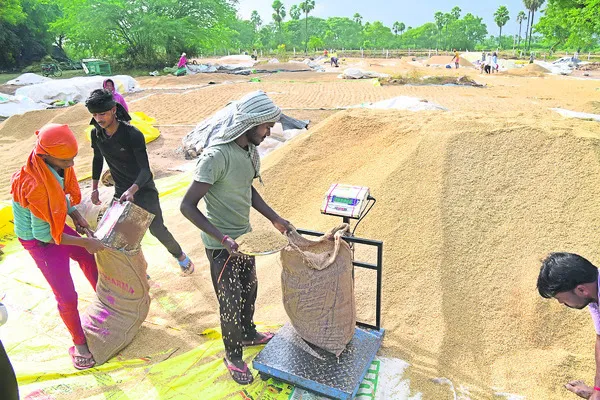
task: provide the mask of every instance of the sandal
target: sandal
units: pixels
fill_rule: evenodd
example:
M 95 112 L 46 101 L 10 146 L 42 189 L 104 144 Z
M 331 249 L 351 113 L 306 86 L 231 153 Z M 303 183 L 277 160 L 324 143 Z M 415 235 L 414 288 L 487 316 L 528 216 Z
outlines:
M 75 354 L 75 347 L 73 346 L 69 348 L 69 353 L 71 357 L 72 361 L 74 367 L 79 370 L 83 370 L 91 368 L 95 366 L 95 361 L 91 353 L 87 356 L 79 355 Z
M 223 360 L 233 380 L 237 383 L 241 385 L 247 385 L 253 383 L 253 376 L 249 369 L 247 364 L 244 361 L 244 365 L 243 369 L 238 368 L 231 362 L 224 358 Z
M 274 333 L 270 332 L 265 332 L 263 333 L 257 332 L 254 340 L 242 340 L 242 346 L 251 346 L 262 345 L 266 344 L 274 337 Z
M 187 255 L 186 255 L 184 260 L 180 261 L 178 260 L 179 265 L 181 269 L 181 275 L 184 276 L 190 275 L 194 272 L 195 268 L 193 263 Z

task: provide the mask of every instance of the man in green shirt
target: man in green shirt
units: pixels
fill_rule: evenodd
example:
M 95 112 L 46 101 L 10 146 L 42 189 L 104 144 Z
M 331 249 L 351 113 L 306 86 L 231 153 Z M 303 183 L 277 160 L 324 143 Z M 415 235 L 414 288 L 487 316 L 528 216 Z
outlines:
M 231 105 L 218 115 L 205 133 L 206 137 L 204 148 L 197 165 L 193 182 L 182 201 L 181 212 L 202 231 L 201 235 L 210 265 L 212 281 L 219 302 L 221 327 L 226 354 L 224 361 L 233 379 L 240 384 L 250 384 L 254 379 L 243 358 L 243 346 L 266 344 L 274 334 L 257 332 L 253 320 L 257 290 L 257 281 L 254 257 L 244 256 L 239 253 L 236 238 L 251 230 L 249 218 L 250 208 L 254 208 L 269 220 L 283 234 L 290 229 L 290 223 L 269 207 L 252 185 L 253 180 L 260 177 L 260 160 L 256 149 L 269 134 L 270 130 L 281 115 L 281 111 L 264 92 L 253 92 Z M 206 216 L 198 208 L 198 202 L 204 198 L 206 205 Z

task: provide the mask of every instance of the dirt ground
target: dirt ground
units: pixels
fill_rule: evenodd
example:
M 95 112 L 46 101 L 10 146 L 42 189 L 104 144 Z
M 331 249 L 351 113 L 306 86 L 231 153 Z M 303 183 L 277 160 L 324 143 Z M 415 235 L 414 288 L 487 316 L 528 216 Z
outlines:
M 455 399 L 447 386 L 433 383 L 431 378 L 444 377 L 450 379 L 463 399 L 505 398 L 497 393 L 514 393 L 530 399 L 575 399 L 561 386 L 569 379 L 593 379 L 593 328 L 586 313 L 568 310 L 553 301 L 541 299 L 534 288 L 541 257 L 553 250 L 577 251 L 600 264 L 600 243 L 598 239 L 600 205 L 600 125 L 596 122 L 565 119 L 550 109 L 558 107 L 581 112 L 600 113 L 600 80 L 531 73 L 535 76 L 482 75 L 474 68 L 447 69 L 422 67 L 410 60 L 347 60 L 329 72 L 288 72 L 244 77 L 222 74 L 138 78 L 141 92 L 124 95 L 132 111 L 142 111 L 156 119 L 162 136 L 148 145 L 150 164 L 157 178 L 180 173 L 172 169 L 187 162 L 177 150 L 183 137 L 200 121 L 247 92 L 262 89 L 290 116 L 311 121 L 310 130 L 263 159 L 263 186 L 258 189 L 275 210 L 299 227 L 323 231 L 339 222 L 318 212 L 322 195 L 332 182 L 367 185 L 379 202 L 359 228 L 356 235 L 385 241 L 382 323 L 387 332 L 381 354 L 409 361 L 412 393 L 422 392 L 424 399 Z M 162 284 L 160 291 L 192 290 L 198 293 L 194 299 L 202 303 L 193 318 L 151 310 L 149 321 L 160 320 L 183 329 L 176 337 L 182 352 L 198 343 L 196 321 L 204 328 L 218 325 L 217 311 L 196 229 L 180 216 L 176 206 L 165 211 L 168 227 L 197 261 L 198 274 L 182 283 L 149 259 L 151 276 Z M 69 123 L 78 134 L 82 147 L 76 162 L 78 176 L 91 172 L 91 151 L 83 135 L 89 117 L 81 104 L 69 109 L 38 111 L 11 118 L 0 125 L 1 199 L 9 199 L 9 179 L 32 151 L 34 129 L 50 121 Z M 341 80 L 336 75 L 349 66 L 392 74 L 470 76 L 485 88 L 450 86 L 375 86 L 372 80 Z M 272 255 L 260 261 L 257 319 L 275 324 L 287 321 L 281 302 L 278 259 Z M 340 108 L 397 97 L 412 96 L 439 104 L 449 111 L 421 112 L 358 109 L 340 112 Z M 357 280 L 358 317 L 373 318 L 372 279 Z M 161 335 L 159 326 L 147 323 L 125 353 L 133 357 L 153 334 Z M 269 225 L 253 213 L 253 224 L 258 227 Z M 152 340 L 153 349 L 161 351 L 161 341 Z M 259 77 L 261 82 L 249 82 L 250 77 Z

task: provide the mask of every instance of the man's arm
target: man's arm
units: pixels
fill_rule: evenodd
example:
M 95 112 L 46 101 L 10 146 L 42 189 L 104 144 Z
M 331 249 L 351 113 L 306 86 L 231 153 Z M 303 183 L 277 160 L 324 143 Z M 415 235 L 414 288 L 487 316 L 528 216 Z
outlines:
M 291 226 L 290 222 L 280 217 L 263 199 L 253 186 L 252 189 L 252 207 L 258 211 L 262 215 L 270 221 L 272 222 L 276 229 L 278 229 L 282 234 L 290 230 Z
M 150 169 L 148 157 L 146 149 L 145 140 L 143 134 L 136 129 L 130 131 L 130 141 L 135 160 L 139 168 L 139 172 L 135 181 L 132 185 L 121 197 L 121 201 L 133 201 L 133 197 L 140 187 L 142 187 L 153 177 Z
M 223 244 L 230 253 L 237 253 L 238 244 L 231 238 L 222 234 L 206 217 L 198 208 L 198 203 L 206 194 L 212 185 L 211 184 L 194 181 L 191 186 L 190 186 L 183 199 L 180 206 L 181 213 L 197 227 Z
M 91 133 L 92 148 L 94 153 L 93 157 L 92 170 L 92 187 L 91 200 L 93 204 L 97 205 L 101 204 L 99 197 L 98 186 L 102 171 L 104 161 L 103 156 L 95 140 L 96 132 L 94 128 Z

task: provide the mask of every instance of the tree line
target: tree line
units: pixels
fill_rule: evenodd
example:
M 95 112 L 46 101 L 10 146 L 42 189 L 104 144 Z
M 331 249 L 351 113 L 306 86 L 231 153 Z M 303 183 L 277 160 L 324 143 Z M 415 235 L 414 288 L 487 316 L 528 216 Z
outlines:
M 523 9 L 511 10 L 501 4 L 493 15 L 498 30 L 488 28 L 481 17 L 454 7 L 446 12 L 435 12 L 430 22 L 414 27 L 400 20 L 388 27 L 380 21 L 365 21 L 358 12 L 351 17 L 318 18 L 312 15 L 317 0 L 306 0 L 288 7 L 280 0 L 274 0 L 272 4 L 273 13 L 269 21 L 263 21 L 255 10 L 247 20 L 236 17 L 237 0 L 0 0 L 0 69 L 23 67 L 49 54 L 57 58 L 68 56 L 72 58 L 101 57 L 120 61 L 123 65 L 153 68 L 172 64 L 182 51 L 194 56 L 214 54 L 215 50 L 236 52 L 240 49 L 249 52 L 253 49 L 284 52 L 293 50 L 307 53 L 325 49 L 414 49 L 467 50 L 490 49 L 572 49 L 591 50 L 599 48 L 600 26 L 600 0 L 532 0 L 523 0 Z M 509 23 L 518 25 L 518 35 L 503 36 L 503 31 Z M 535 19 L 543 11 L 541 18 Z

